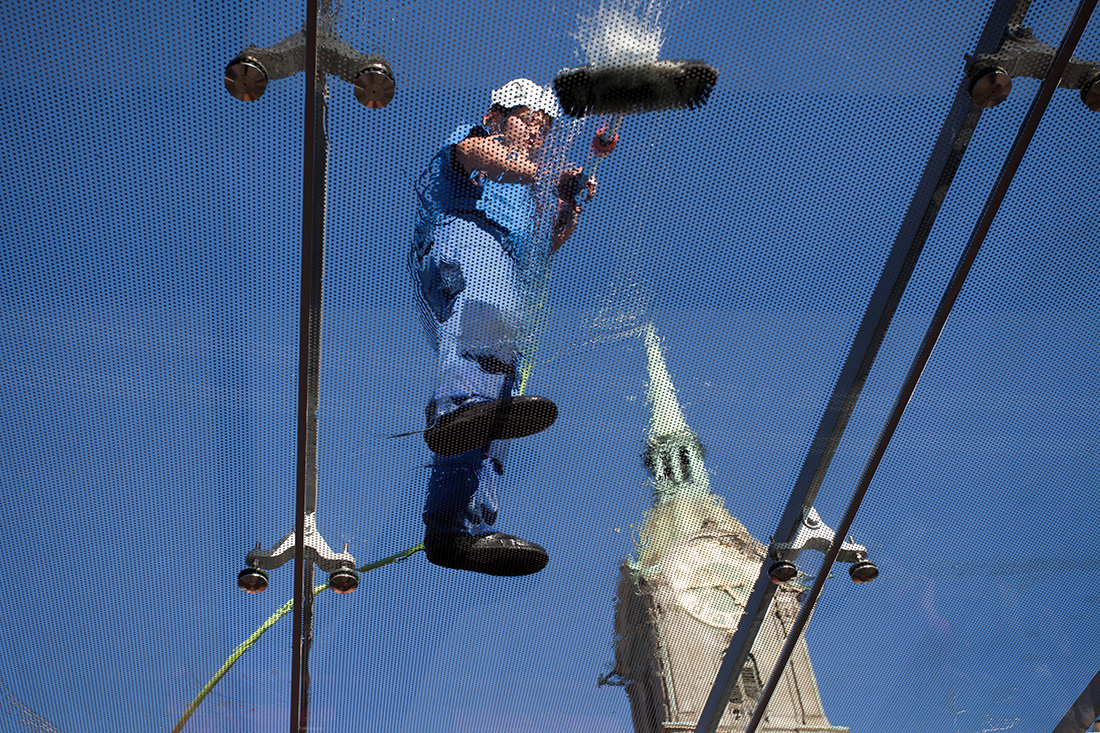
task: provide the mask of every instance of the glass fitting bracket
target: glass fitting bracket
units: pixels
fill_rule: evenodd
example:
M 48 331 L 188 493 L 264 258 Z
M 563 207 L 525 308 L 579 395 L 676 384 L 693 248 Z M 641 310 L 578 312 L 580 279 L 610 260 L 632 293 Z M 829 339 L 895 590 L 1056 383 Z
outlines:
M 966 55 L 966 74 L 970 81 L 970 96 L 977 107 L 990 108 L 1004 101 L 1011 91 L 1013 78 L 1022 77 L 1043 80 L 1050 65 L 1055 57 L 1055 48 L 1037 39 L 1031 27 L 1014 24 L 1007 26 L 1000 48 L 994 53 Z M 1100 63 L 1072 57 L 1058 83 L 1059 88 L 1079 90 L 1082 102 L 1092 111 L 1100 111 Z
M 801 519 L 790 541 L 781 543 L 772 542 L 769 555 L 778 560 L 794 561 L 803 550 L 814 550 L 824 554 L 828 552 L 835 535 L 834 531 L 823 522 L 814 507 L 802 511 Z M 847 564 L 857 563 L 866 559 L 868 553 L 865 547 L 854 543 L 850 536 L 848 541 L 843 543 L 835 562 Z
M 348 546 L 346 542 L 341 553 L 334 552 L 316 529 L 316 512 L 306 514 L 304 542 L 305 554 L 321 571 L 330 573 L 341 569 L 354 568 L 356 559 L 348 552 Z M 253 550 L 248 553 L 245 562 L 248 567 L 269 570 L 276 569 L 294 558 L 295 538 L 295 531 L 291 530 L 283 539 L 270 550 L 262 550 L 259 541 Z
M 340 38 L 331 28 L 331 21 L 318 28 L 317 49 L 317 69 L 324 74 L 330 74 L 354 86 L 355 97 L 366 107 L 375 108 L 383 107 L 393 99 L 395 88 L 393 71 L 385 58 L 377 54 L 362 54 Z M 230 62 L 225 71 L 225 85 L 230 94 L 241 101 L 255 101 L 263 94 L 270 80 L 287 78 L 305 71 L 306 38 L 302 30 L 269 47 L 248 46 Z

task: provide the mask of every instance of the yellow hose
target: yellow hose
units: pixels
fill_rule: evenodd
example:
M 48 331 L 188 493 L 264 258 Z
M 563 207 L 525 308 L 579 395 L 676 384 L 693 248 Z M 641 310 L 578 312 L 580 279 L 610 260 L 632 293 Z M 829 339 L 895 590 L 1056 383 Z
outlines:
M 180 733 L 191 716 L 206 697 L 240 657 L 246 651 L 272 626 L 293 608 L 293 598 L 278 609 L 251 635 L 235 649 L 222 666 L 202 689 L 184 712 L 172 730 L 172 733 Z M 422 543 L 391 556 L 355 569 L 361 573 L 367 572 L 405 558 L 424 548 Z M 330 586 L 327 583 L 314 587 L 313 592 L 315 597 Z

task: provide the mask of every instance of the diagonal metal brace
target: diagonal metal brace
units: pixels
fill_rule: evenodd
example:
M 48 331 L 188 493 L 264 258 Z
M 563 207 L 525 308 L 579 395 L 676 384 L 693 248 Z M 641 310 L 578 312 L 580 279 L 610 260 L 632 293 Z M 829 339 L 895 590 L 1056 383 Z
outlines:
M 968 93 L 969 82 L 964 76 L 937 139 L 845 361 L 831 397 L 773 537 L 790 542 L 797 531 L 801 515 L 811 508 L 889 325 L 983 111 L 973 103 Z M 762 566 L 695 728 L 695 733 L 717 733 L 732 693 L 752 649 L 778 586 L 770 581 L 768 569 Z M 977 55 L 997 52 L 1008 26 L 1022 23 L 1031 0 L 996 0 L 974 49 Z

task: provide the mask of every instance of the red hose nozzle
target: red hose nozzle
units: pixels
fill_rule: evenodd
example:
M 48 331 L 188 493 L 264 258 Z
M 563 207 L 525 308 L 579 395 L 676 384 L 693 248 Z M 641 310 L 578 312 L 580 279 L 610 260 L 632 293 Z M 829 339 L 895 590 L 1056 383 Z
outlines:
M 591 145 L 592 152 L 596 155 L 602 157 L 611 153 L 616 147 L 618 140 L 618 134 L 608 135 L 606 126 L 599 129 L 593 139 Z

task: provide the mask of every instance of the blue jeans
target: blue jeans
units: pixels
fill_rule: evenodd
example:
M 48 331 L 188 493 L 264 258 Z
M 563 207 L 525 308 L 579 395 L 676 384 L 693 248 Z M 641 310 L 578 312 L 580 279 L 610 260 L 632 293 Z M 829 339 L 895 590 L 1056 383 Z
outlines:
M 502 246 L 503 235 L 490 224 L 473 219 L 453 218 L 419 235 L 410 253 L 410 266 L 418 298 L 419 313 L 429 342 L 438 354 L 436 375 L 426 410 L 427 425 L 464 405 L 516 395 L 519 339 L 523 331 L 522 299 L 517 286 L 515 262 Z M 498 513 L 497 491 L 504 469 L 508 441 L 497 441 L 452 457 L 434 455 L 423 519 L 428 532 L 480 534 L 489 533 Z

